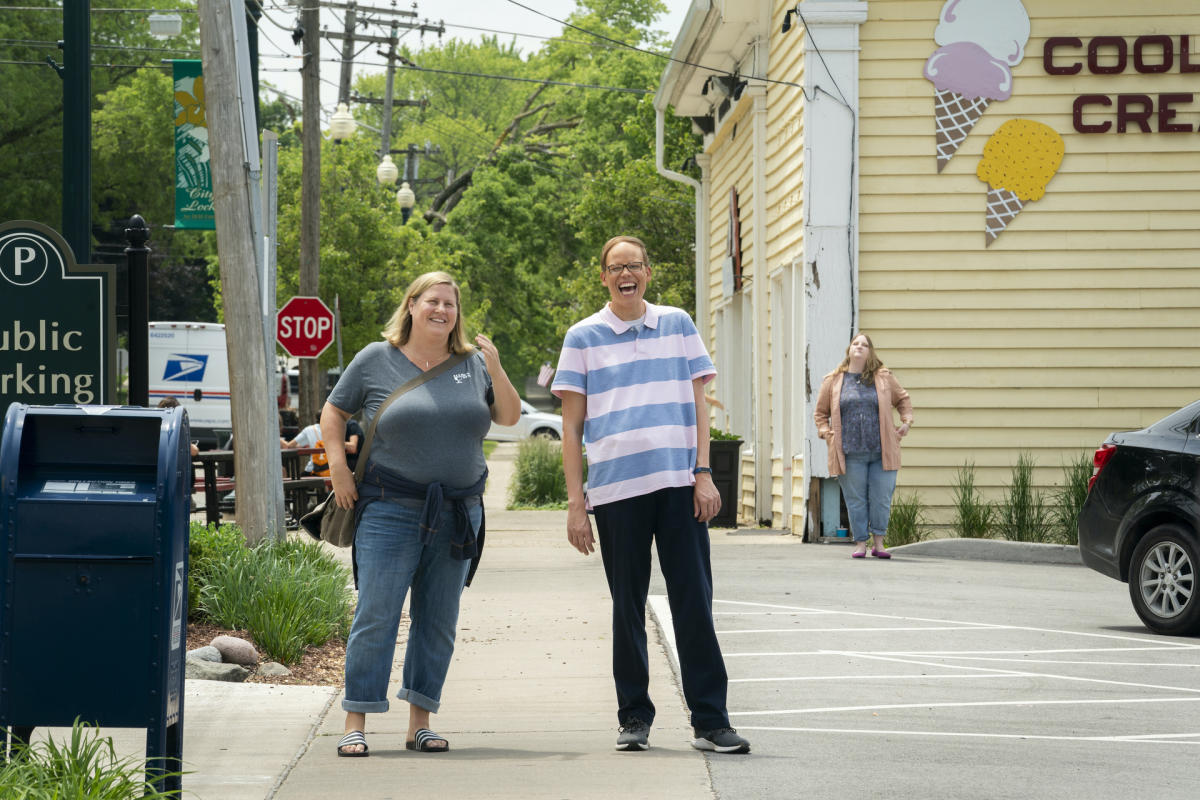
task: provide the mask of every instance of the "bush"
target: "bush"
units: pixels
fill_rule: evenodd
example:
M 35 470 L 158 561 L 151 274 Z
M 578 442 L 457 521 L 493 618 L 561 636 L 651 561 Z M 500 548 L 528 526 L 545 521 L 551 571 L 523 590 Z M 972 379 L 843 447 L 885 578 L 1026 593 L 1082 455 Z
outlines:
M 1080 511 L 1088 493 L 1088 486 L 1093 470 L 1093 458 L 1085 454 L 1074 461 L 1066 463 L 1062 466 L 1063 484 L 1054 495 L 1051 515 L 1054 535 L 1057 541 L 1070 545 L 1078 545 L 1078 519 Z
M 190 527 L 189 548 L 188 608 L 190 618 L 197 620 L 200 616 L 200 588 L 209 582 L 214 569 L 224 564 L 231 558 L 247 548 L 243 534 L 238 526 L 229 524 L 207 526 L 198 522 L 192 522 Z
M 514 475 L 510 487 L 510 506 L 561 506 L 567 502 L 566 480 L 563 471 L 561 443 L 540 437 L 532 437 L 520 443 L 515 463 Z
M 31 744 L 22 758 L 14 758 L 0 765 L 0 796 L 9 800 L 121 800 L 178 798 L 178 792 L 160 792 L 144 782 L 144 767 L 142 761 L 132 758 L 118 759 L 110 737 L 101 738 L 94 728 L 77 720 L 72 728 L 70 743 L 61 747 L 51 739 Z
M 1051 537 L 1051 526 L 1048 512 L 1042 494 L 1034 488 L 1033 479 L 1034 460 L 1026 453 L 1021 453 L 1011 473 L 1011 482 L 1005 497 L 999 508 L 997 527 L 1002 537 L 1010 541 L 1029 542 L 1048 542 Z
M 926 522 L 924 506 L 918 494 L 914 494 L 904 497 L 895 498 L 892 503 L 886 539 L 888 546 L 899 546 L 921 541 L 925 536 L 925 528 Z
M 953 501 L 955 513 L 954 528 L 959 537 L 986 538 L 990 536 L 994 515 L 994 508 L 983 499 L 975 486 L 975 465 L 971 462 L 966 462 L 956 473 L 954 484 L 954 496 Z
M 322 550 L 318 543 L 297 540 L 269 541 L 231 552 L 222 563 L 212 565 L 205 583 L 200 588 L 199 609 L 203 618 L 221 627 L 247 630 L 258 646 L 271 658 L 285 664 L 298 663 L 308 646 L 322 645 L 333 637 L 345 637 L 348 633 L 353 602 L 349 571 Z

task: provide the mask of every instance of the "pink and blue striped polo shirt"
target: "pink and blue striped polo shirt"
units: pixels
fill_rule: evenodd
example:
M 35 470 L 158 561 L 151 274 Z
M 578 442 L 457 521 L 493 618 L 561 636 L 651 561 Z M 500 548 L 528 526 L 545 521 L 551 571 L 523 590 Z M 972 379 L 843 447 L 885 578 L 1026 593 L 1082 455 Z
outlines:
M 716 375 L 715 367 L 690 316 L 681 309 L 647 303 L 643 327 L 639 329 L 618 318 L 608 306 L 571 327 L 567 332 L 551 391 L 560 398 L 565 391 L 584 394 L 588 400 L 583 434 L 588 463 L 588 501 L 594 506 L 642 495 L 665 488 L 694 485 L 697 442 L 697 421 L 692 380 L 702 378 L 706 384 Z

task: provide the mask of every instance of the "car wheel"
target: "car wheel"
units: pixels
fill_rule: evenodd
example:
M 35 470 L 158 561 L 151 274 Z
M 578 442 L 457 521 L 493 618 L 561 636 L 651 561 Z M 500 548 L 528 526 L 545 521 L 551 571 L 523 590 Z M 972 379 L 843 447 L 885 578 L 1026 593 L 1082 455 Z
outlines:
M 1196 541 L 1186 530 L 1176 524 L 1164 524 L 1153 528 L 1138 544 L 1134 551 L 1129 572 L 1129 591 L 1134 608 L 1145 625 L 1155 632 L 1171 635 L 1184 635 L 1200 632 L 1200 598 L 1197 594 L 1197 569 L 1200 563 Z
M 560 438 L 557 432 L 549 428 L 541 428 L 533 432 L 533 436 L 557 441 Z

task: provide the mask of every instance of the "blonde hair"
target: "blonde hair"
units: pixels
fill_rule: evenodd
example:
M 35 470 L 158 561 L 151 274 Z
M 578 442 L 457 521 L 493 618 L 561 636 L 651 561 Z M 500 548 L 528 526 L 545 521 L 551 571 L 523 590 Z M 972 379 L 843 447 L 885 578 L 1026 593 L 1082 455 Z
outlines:
M 447 343 L 451 354 L 459 354 L 471 351 L 473 347 L 466 337 L 462 321 L 461 292 L 455 280 L 446 272 L 436 271 L 420 275 L 410 283 L 400 304 L 381 333 L 382 337 L 393 346 L 399 348 L 406 344 L 410 338 L 412 327 L 411 305 L 427 291 L 437 285 L 448 285 L 453 288 L 458 309 L 454 326 L 448 336 Z
M 868 335 L 863 332 L 858 332 L 851 339 L 846 349 L 846 355 L 834 373 L 845 373 L 848 369 L 850 358 L 850 345 L 860 336 L 866 339 L 868 344 L 868 352 L 867 359 L 864 365 L 861 379 L 862 383 L 873 383 L 877 371 L 884 368 L 884 365 L 876 353 L 873 343 Z
M 643 262 L 648 264 L 648 255 L 646 247 L 642 240 L 633 236 L 622 235 L 614 237 L 607 241 L 602 249 L 600 263 L 602 270 L 607 267 L 606 261 L 607 255 L 616 244 L 627 243 L 635 245 L 642 251 L 643 257 Z

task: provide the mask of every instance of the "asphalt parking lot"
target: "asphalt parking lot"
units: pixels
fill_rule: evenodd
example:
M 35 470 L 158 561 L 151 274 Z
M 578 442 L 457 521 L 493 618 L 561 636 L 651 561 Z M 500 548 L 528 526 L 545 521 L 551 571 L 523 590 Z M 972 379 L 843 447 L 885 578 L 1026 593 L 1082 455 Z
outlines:
M 949 559 L 898 552 L 891 561 L 850 559 L 848 546 L 800 544 L 788 536 L 729 534 L 713 531 L 714 614 L 731 681 L 729 703 L 733 725 L 754 742 L 751 757 L 709 757 L 713 788 L 718 798 L 1068 798 L 1194 797 L 1200 777 L 1200 640 L 1153 636 L 1138 623 L 1123 585 L 1080 566 Z M 669 614 L 663 597 L 651 603 L 660 621 Z

